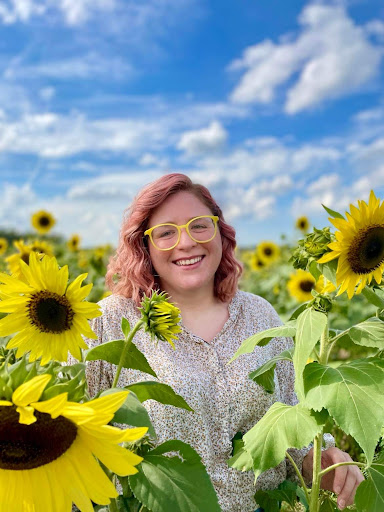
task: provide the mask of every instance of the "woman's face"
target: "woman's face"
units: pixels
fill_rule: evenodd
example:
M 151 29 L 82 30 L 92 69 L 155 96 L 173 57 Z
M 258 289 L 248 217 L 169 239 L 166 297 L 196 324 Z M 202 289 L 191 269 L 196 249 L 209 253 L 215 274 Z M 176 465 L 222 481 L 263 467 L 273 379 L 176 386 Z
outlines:
M 184 227 L 181 231 L 180 241 L 176 247 L 167 251 L 162 251 L 155 248 L 149 240 L 149 251 L 154 269 L 159 276 L 161 288 L 172 296 L 173 292 L 177 294 L 194 290 L 205 289 L 209 292 L 213 293 L 215 273 L 220 263 L 222 255 L 222 243 L 219 229 L 212 241 L 205 243 L 199 243 L 191 240 Z M 199 199 L 193 194 L 184 191 L 180 191 L 167 198 L 162 205 L 155 210 L 149 219 L 148 228 L 164 223 L 170 223 L 178 225 L 183 225 L 193 218 L 202 215 L 213 215 L 212 211 Z M 186 264 L 187 260 L 200 257 L 198 262 L 191 264 Z

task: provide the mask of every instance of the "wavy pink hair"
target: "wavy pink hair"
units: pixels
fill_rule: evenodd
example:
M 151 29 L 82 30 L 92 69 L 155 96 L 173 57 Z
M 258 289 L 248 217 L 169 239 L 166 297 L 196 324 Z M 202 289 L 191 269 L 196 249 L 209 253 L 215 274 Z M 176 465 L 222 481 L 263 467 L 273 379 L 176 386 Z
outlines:
M 125 210 L 116 253 L 110 260 L 106 276 L 106 284 L 112 292 L 133 299 L 138 306 L 144 295 L 150 295 L 153 288 L 159 289 L 160 285 L 154 273 L 147 246 L 147 239 L 142 235 L 147 228 L 148 220 L 156 208 L 160 205 L 170 196 L 180 191 L 190 192 L 202 201 L 211 211 L 213 215 L 219 216 L 219 229 L 222 241 L 222 258 L 215 275 L 214 286 L 214 294 L 223 302 L 230 300 L 236 293 L 239 278 L 242 272 L 242 264 L 235 258 L 234 251 L 236 244 L 234 228 L 226 223 L 221 210 L 206 187 L 193 183 L 188 176 L 178 173 L 171 173 L 163 176 L 143 188 L 135 198 L 130 207 Z

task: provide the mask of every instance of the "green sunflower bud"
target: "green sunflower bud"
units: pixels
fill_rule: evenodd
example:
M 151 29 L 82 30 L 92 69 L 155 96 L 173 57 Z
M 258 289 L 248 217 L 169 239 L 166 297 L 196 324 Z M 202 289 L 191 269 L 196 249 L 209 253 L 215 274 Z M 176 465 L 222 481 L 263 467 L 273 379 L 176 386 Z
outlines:
M 314 231 L 306 235 L 305 238 L 298 241 L 298 246 L 294 251 L 290 261 L 296 269 L 308 270 L 309 266 L 313 261 L 317 261 L 322 255 L 328 251 L 328 244 L 334 241 L 335 237 L 330 231 L 329 227 L 321 229 L 322 230 L 314 228 Z
M 151 297 L 146 297 L 142 300 L 140 309 L 145 331 L 151 334 L 152 341 L 156 338 L 169 343 L 175 349 L 173 340 L 177 338 L 176 334 L 180 332 L 181 330 L 180 326 L 178 325 L 181 319 L 180 314 L 180 310 L 168 300 L 167 294 L 164 292 L 158 293 L 153 290 Z

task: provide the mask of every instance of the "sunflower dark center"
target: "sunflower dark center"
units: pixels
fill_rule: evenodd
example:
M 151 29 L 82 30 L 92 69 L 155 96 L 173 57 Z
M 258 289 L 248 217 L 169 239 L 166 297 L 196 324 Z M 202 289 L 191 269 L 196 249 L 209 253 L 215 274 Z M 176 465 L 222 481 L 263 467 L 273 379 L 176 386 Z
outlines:
M 46 216 L 41 216 L 39 219 L 39 224 L 43 227 L 49 226 L 50 224 L 50 218 Z
M 314 282 L 310 280 L 302 280 L 299 285 L 301 290 L 304 292 L 308 293 L 312 290 L 314 286 Z
M 348 253 L 348 261 L 353 272 L 357 274 L 367 274 L 373 271 L 381 265 L 384 261 L 384 226 L 380 225 L 374 225 L 365 229 L 361 229 L 350 245 Z
M 35 411 L 36 422 L 30 425 L 19 424 L 19 414 L 16 410 L 16 406 L 0 406 L 0 469 L 17 470 L 27 470 L 39 467 L 55 460 L 68 450 L 76 438 L 77 432 L 77 426 L 65 417 L 60 416 L 53 420 L 49 414 Z
M 271 256 L 273 252 L 273 250 L 269 247 L 264 248 L 264 251 L 263 251 L 266 256 Z
M 45 290 L 32 294 L 27 307 L 30 320 L 38 329 L 41 332 L 59 334 L 71 328 L 73 322 L 74 312 L 68 299 L 64 296 Z
M 299 225 L 301 229 L 304 229 L 306 227 L 306 223 L 303 219 L 302 221 L 300 221 Z

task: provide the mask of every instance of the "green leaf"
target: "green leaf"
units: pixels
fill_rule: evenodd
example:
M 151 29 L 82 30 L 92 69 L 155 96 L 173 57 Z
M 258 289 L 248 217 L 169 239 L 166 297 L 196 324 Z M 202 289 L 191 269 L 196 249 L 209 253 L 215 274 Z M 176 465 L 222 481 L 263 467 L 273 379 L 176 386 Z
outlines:
M 176 394 L 170 386 L 165 384 L 153 381 L 144 381 L 127 386 L 124 388 L 133 391 L 139 400 L 143 402 L 149 399 L 155 400 L 163 404 L 168 404 L 191 411 L 194 411 L 187 403 L 182 396 Z
M 311 308 L 310 308 L 301 313 L 297 320 L 297 328 L 295 342 L 295 347 L 293 357 L 293 362 L 295 370 L 295 389 L 298 396 L 299 400 L 303 400 L 303 371 L 312 352 L 327 325 L 327 316 L 323 313 L 317 311 Z
M 310 264 L 308 268 L 308 269 L 311 274 L 315 279 L 317 281 L 322 274 L 318 267 L 317 263 L 314 259 Z
M 290 337 L 294 336 L 296 331 L 296 321 L 292 320 L 283 325 L 262 331 L 255 334 L 243 341 L 241 345 L 234 355 L 227 364 L 231 363 L 241 355 L 247 353 L 251 353 L 256 346 L 265 346 L 275 337 L 285 336 Z
M 325 422 L 325 414 L 317 413 L 306 408 L 300 404 L 293 406 L 275 402 L 257 424 L 243 436 L 245 449 L 253 461 L 253 467 L 256 479 L 263 472 L 278 465 L 285 457 L 287 448 L 301 448 L 308 445 L 318 433 Z
M 289 320 L 293 320 L 297 319 L 300 314 L 306 309 L 307 309 L 308 302 L 304 302 L 306 303 L 301 304 L 292 312 L 289 318 Z
M 297 500 L 297 492 L 296 494 L 297 485 L 293 482 L 287 480 L 278 485 L 278 489 L 273 490 L 269 491 L 269 495 L 280 501 L 284 501 L 290 505 L 291 507 L 295 507 Z
M 333 501 L 331 497 L 327 496 L 326 496 L 322 499 L 320 507 L 319 512 L 339 512 L 339 507 L 338 509 L 337 504 Z
M 253 463 L 252 459 L 244 447 L 244 441 L 241 439 L 235 441 L 233 452 L 233 456 L 226 462 L 229 466 L 241 471 L 251 470 L 253 467 Z
M 384 307 L 384 301 L 373 289 L 368 287 L 364 287 L 362 291 L 362 293 L 366 298 L 367 300 L 378 308 L 383 309 Z
M 278 500 L 270 495 L 271 491 L 266 491 L 260 490 L 255 493 L 254 498 L 256 502 L 259 507 L 262 507 L 263 510 L 270 512 L 279 512 L 280 510 L 280 505 Z
M 367 470 L 368 474 L 368 477 L 365 481 L 361 482 L 357 489 L 355 497 L 355 504 L 357 512 L 382 512 L 384 509 L 384 452 L 381 453 L 378 459 L 372 463 L 371 467 Z
M 336 273 L 338 264 L 338 260 L 337 258 L 335 259 L 330 261 L 326 263 L 318 264 L 318 266 L 322 274 L 323 274 L 325 278 L 332 282 L 335 286 L 337 286 L 336 279 Z
M 377 348 L 380 349 L 384 349 L 384 322 L 377 317 L 373 317 L 350 328 L 348 332 L 350 339 L 356 344 L 364 346 Z
M 172 440 L 164 443 L 144 455 L 144 459 L 137 468 L 139 472 L 129 477 L 129 482 L 135 496 L 149 509 L 153 512 L 220 512 L 218 501 L 212 484 L 200 457 L 194 449 L 187 444 L 176 440 Z M 162 454 L 176 451 L 180 453 L 181 458 L 177 456 L 168 457 Z
M 331 217 L 336 218 L 344 219 L 345 220 L 344 216 L 338 212 L 331 209 L 327 207 L 323 204 L 322 205 L 323 207 Z
M 274 377 L 274 372 L 277 362 L 281 360 L 285 360 L 292 361 L 293 348 L 283 351 L 283 352 L 275 356 L 268 361 L 257 369 L 249 374 L 249 378 L 257 383 L 263 387 L 267 393 L 273 393 L 275 388 Z
M 133 392 L 130 392 L 123 404 L 115 414 L 113 418 L 112 422 L 126 424 L 135 427 L 148 427 L 148 434 L 156 439 L 156 434 L 146 409 L 141 403 Z M 115 388 L 111 388 L 101 392 L 100 397 L 117 391 L 121 391 L 121 389 Z
M 372 460 L 375 448 L 380 437 L 381 428 L 384 424 L 384 405 L 383 401 L 384 389 L 384 370 L 380 359 L 369 358 L 364 360 L 356 360 L 333 368 L 315 363 L 308 364 L 304 371 L 305 404 L 315 410 L 327 409 L 336 422 L 346 434 L 350 434 L 363 449 L 369 464 Z
M 130 325 L 128 320 L 124 317 L 123 317 L 121 321 L 121 329 L 126 339 L 128 336 L 130 332 Z
M 126 340 L 115 340 L 103 343 L 87 351 L 85 361 L 104 360 L 118 366 L 124 346 Z M 126 352 L 123 362 L 123 367 L 142 371 L 156 377 L 158 377 L 149 364 L 146 358 L 133 342 L 129 341 L 129 347 Z

